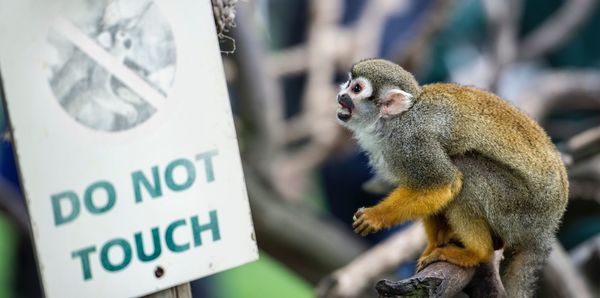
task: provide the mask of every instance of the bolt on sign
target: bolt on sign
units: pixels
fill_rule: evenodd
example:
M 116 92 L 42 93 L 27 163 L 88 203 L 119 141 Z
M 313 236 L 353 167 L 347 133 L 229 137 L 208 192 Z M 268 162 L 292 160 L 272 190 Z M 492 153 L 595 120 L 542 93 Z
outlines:
M 214 23 L 210 1 L 206 0 L 18 0 L 0 0 L 0 71 L 3 94 L 10 121 L 23 189 L 26 197 L 44 291 L 47 297 L 120 297 L 144 295 L 237 266 L 257 259 L 257 250 Z

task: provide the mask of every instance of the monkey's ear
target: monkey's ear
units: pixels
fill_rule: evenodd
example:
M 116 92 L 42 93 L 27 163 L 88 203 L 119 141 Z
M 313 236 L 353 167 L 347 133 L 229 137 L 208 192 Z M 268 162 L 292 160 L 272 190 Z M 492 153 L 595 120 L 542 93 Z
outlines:
M 412 96 L 411 94 L 399 89 L 391 89 L 386 92 L 381 103 L 380 112 L 381 117 L 388 118 L 392 116 L 397 115 L 409 109 L 412 104 Z

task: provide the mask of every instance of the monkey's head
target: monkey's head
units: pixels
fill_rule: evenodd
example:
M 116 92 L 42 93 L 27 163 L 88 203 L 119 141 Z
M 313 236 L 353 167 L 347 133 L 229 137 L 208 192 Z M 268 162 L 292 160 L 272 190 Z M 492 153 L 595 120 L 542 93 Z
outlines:
M 380 119 L 388 119 L 399 115 L 408 110 L 412 105 L 413 99 L 418 97 L 421 91 L 419 84 L 411 74 L 398 65 L 382 59 L 365 59 L 353 65 L 349 74 L 349 79 L 341 85 L 337 98 L 339 105 L 337 116 L 342 124 L 352 129 L 364 128 Z

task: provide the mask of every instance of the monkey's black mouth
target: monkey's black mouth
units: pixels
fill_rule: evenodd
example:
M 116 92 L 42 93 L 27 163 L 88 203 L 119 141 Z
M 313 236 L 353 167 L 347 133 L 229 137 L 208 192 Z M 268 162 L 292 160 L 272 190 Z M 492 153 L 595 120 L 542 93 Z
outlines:
M 347 94 L 343 94 L 343 95 L 337 97 L 339 106 L 337 114 L 338 119 L 339 119 L 345 122 L 349 120 L 350 119 L 352 115 L 352 111 L 354 108 L 354 104 L 350 98 Z
M 338 110 L 337 115 L 338 119 L 345 122 L 349 120 L 351 117 L 351 112 L 349 109 L 341 108 L 339 109 Z

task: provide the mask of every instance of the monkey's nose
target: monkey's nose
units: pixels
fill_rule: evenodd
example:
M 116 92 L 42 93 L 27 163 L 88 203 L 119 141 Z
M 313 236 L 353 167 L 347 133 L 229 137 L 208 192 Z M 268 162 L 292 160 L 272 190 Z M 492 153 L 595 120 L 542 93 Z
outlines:
M 354 105 L 350 97 L 347 93 L 342 93 L 344 94 L 338 94 L 337 99 L 338 103 L 343 107 L 350 110 L 354 109 Z
M 337 97 L 338 103 L 341 103 L 342 99 L 343 100 L 345 101 L 350 99 L 349 95 L 346 93 L 342 93 L 344 94 L 338 94 Z

